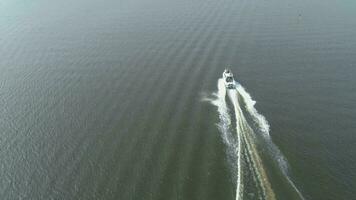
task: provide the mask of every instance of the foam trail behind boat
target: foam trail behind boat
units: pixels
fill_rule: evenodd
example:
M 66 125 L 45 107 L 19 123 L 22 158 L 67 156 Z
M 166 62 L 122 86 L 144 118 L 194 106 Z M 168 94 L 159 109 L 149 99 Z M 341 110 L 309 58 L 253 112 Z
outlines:
M 288 168 L 289 170 L 288 164 L 285 158 L 281 152 L 275 144 L 273 143 L 269 133 L 269 126 L 268 122 L 264 116 L 259 113 L 258 112 L 254 106 L 256 102 L 252 99 L 251 95 L 247 92 L 243 86 L 237 82 L 235 82 L 236 88 L 245 103 L 245 107 L 247 111 L 251 116 L 254 122 L 258 125 L 260 130 L 262 133 L 266 143 L 271 155 L 278 164 L 278 166 L 283 174 L 286 178 L 287 180 L 294 189 L 300 198 L 304 200 L 303 196 L 299 190 L 295 185 L 291 179 L 289 175 Z
M 236 124 L 236 129 L 238 140 L 239 145 L 240 149 L 243 143 L 246 147 L 246 152 L 247 156 L 251 158 L 251 168 L 247 170 L 253 171 L 256 173 L 260 186 L 262 189 L 263 199 L 272 200 L 276 199 L 270 183 L 269 181 L 261 159 L 258 154 L 257 148 L 253 138 L 254 138 L 254 133 L 253 131 L 247 122 L 240 107 L 239 103 L 237 90 L 233 89 L 228 89 L 228 95 L 234 107 L 235 112 Z
M 214 93 L 215 99 L 203 98 L 210 102 L 217 107 L 220 121 L 219 120 L 218 127 L 222 134 L 223 142 L 227 145 L 228 155 L 230 159 L 228 160 L 231 162 L 232 168 L 236 177 L 236 200 L 241 200 L 243 194 L 242 190 L 243 186 L 242 182 L 241 155 L 241 146 L 239 142 L 240 138 L 237 138 L 238 142 L 230 130 L 231 118 L 229 114 L 229 110 L 226 103 L 225 98 L 226 94 L 226 90 L 223 79 L 218 79 L 218 92 Z

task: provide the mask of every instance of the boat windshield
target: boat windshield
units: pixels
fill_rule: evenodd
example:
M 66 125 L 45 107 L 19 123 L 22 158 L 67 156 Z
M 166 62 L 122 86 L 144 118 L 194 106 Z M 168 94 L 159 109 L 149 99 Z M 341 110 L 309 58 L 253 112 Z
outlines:
M 231 77 L 227 77 L 226 80 L 226 82 L 232 82 L 233 80 L 233 78 Z
M 235 89 L 235 85 L 233 84 L 229 84 L 227 88 L 230 89 Z

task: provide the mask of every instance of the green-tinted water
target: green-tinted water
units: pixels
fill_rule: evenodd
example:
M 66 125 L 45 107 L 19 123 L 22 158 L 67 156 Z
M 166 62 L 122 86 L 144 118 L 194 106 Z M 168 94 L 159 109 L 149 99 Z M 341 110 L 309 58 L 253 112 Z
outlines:
M 209 94 L 216 90 L 216 82 L 226 65 L 230 65 L 238 81 L 244 85 L 257 102 L 256 107 L 271 124 L 271 137 L 288 161 L 293 180 L 306 199 L 353 199 L 356 194 L 356 159 L 355 154 L 356 86 L 356 2 L 348 0 L 333 1 L 329 0 L 296 1 L 286 0 L 224 0 L 220 1 L 124 0 L 118 1 L 78 0 L 48 1 L 2 0 L 0 7 L 0 199 L 118 199 L 122 200 L 213 199 L 235 199 L 236 184 L 226 152 L 226 146 L 216 125 L 219 120 L 215 107 L 201 100 L 203 94 Z M 285 182 L 271 182 L 275 194 L 285 195 Z M 265 167 L 269 172 L 268 160 Z

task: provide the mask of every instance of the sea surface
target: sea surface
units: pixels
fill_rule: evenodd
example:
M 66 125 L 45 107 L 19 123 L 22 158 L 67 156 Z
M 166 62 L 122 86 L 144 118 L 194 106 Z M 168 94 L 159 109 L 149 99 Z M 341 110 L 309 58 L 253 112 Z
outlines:
M 226 144 L 219 129 L 219 115 L 215 106 L 203 99 L 217 91 L 217 83 L 225 67 L 229 66 L 239 82 L 256 102 L 255 107 L 269 123 L 271 141 L 287 161 L 289 177 L 306 200 L 348 200 L 356 198 L 356 0 L 128 0 L 31 0 L 1 0 L 0 5 L 0 200 L 26 199 L 41 200 L 55 199 L 162 200 L 236 200 L 237 175 Z M 272 170 L 274 159 L 265 160 L 260 167 L 264 169 L 276 199 L 286 200 L 298 198 L 290 192 L 290 186 L 280 178 L 280 171 Z M 243 199 L 258 199 L 249 183 L 249 179 L 245 178 Z M 263 143 L 256 143 L 260 152 L 265 148 Z

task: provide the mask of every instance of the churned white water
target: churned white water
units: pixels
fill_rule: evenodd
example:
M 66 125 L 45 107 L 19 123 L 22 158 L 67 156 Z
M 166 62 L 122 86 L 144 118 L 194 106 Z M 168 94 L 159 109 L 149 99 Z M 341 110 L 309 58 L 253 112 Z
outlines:
M 257 110 L 254 106 L 256 103 L 242 85 L 235 81 L 236 89 L 232 89 L 226 90 L 223 79 L 218 79 L 218 91 L 213 94 L 214 98 L 207 98 L 203 99 L 210 102 L 217 107 L 219 118 L 218 129 L 220 130 L 222 138 L 227 147 L 229 159 L 232 164 L 233 173 L 236 175 L 236 200 L 242 199 L 244 194 L 244 182 L 243 178 L 244 170 L 249 170 L 254 174 L 254 178 L 259 185 L 260 191 L 255 191 L 262 199 L 276 199 L 275 195 L 267 176 L 262 160 L 257 150 L 255 139 L 256 134 L 261 134 L 264 141 L 263 145 L 267 145 L 268 152 L 278 165 L 279 169 L 291 185 L 293 189 L 297 192 L 301 199 L 304 199 L 302 195 L 288 175 L 288 163 L 276 145 L 273 143 L 269 133 L 269 124 L 265 117 L 257 111 Z M 244 103 L 244 109 L 251 118 L 257 127 L 259 131 L 255 133 L 248 123 L 240 106 L 239 100 Z M 226 95 L 232 104 L 236 122 L 236 127 L 235 131 L 232 131 L 231 126 L 231 118 L 228 105 L 226 101 Z M 245 162 L 249 165 L 244 168 L 242 160 L 244 155 L 248 158 Z

